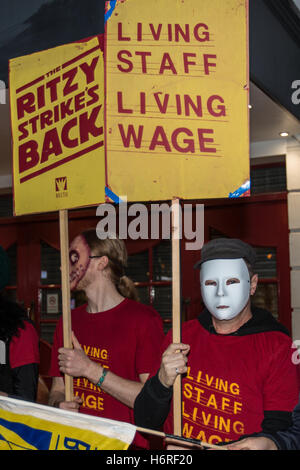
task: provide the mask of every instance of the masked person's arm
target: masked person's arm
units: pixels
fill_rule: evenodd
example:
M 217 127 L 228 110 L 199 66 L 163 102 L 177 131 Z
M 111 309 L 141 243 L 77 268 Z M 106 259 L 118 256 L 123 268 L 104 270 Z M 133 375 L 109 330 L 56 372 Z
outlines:
M 173 388 L 169 387 L 167 388 L 163 386 L 158 377 L 158 373 L 156 375 L 148 380 L 147 381 L 141 391 L 136 398 L 134 405 L 134 419 L 136 425 L 145 428 L 159 430 L 163 425 L 170 411 L 171 400 L 173 395 Z
M 160 369 L 156 375 L 148 380 L 137 397 L 134 404 L 134 410 L 135 424 L 142 427 L 159 430 L 163 425 L 169 413 L 173 392 L 173 385 L 178 375 L 186 372 L 187 355 L 190 349 L 188 345 L 182 344 L 171 344 L 166 350 L 163 355 Z

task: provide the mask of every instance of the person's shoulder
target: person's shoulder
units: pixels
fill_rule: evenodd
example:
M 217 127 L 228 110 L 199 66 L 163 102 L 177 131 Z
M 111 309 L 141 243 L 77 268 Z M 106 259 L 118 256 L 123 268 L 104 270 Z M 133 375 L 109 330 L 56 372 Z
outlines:
M 150 305 L 143 304 L 137 301 L 129 299 L 124 299 L 122 307 L 122 314 L 123 318 L 126 317 L 129 321 L 133 321 L 137 324 L 142 325 L 146 328 L 147 324 L 152 326 L 153 324 L 158 325 L 162 328 L 163 321 L 161 315 Z
M 83 304 L 71 310 L 71 319 L 72 323 L 78 321 L 76 320 L 80 320 L 80 317 L 83 312 L 86 312 L 86 308 L 87 304 Z M 56 331 L 59 332 L 62 330 L 63 326 L 63 316 L 61 315 L 57 322 L 56 327 Z
M 264 309 L 255 306 L 252 309 L 253 316 L 251 320 L 241 328 L 242 335 L 245 334 L 257 334 L 262 333 L 268 338 L 277 338 L 281 342 L 291 343 L 291 336 L 289 330 L 268 311 Z
M 181 328 L 181 333 L 183 341 L 185 337 L 189 337 L 193 334 L 201 334 L 201 331 L 205 332 L 204 331 L 199 322 L 198 319 L 192 319 L 182 323 Z M 172 337 L 173 332 L 171 328 L 165 336 L 169 338 Z
M 24 331 L 29 335 L 36 337 L 38 336 L 37 330 L 35 326 L 32 321 L 25 320 L 24 323 Z
M 122 307 L 123 305 L 124 311 L 125 310 L 132 315 L 142 316 L 149 317 L 160 317 L 159 313 L 150 305 L 147 305 L 131 299 L 124 299 Z
M 247 336 L 250 335 L 256 343 L 258 350 L 260 347 L 264 351 L 269 351 L 270 356 L 276 356 L 283 354 L 290 353 L 293 341 L 287 328 L 280 322 L 269 312 L 263 309 L 260 309 L 256 307 L 254 311 L 254 321 L 250 323 L 249 331 L 246 327 L 243 336 Z
M 37 332 L 36 328 L 33 323 L 29 319 L 25 319 L 22 327 L 19 328 L 16 335 L 12 337 L 10 344 L 9 355 L 10 353 L 10 365 L 12 369 L 23 366 L 29 364 L 37 364 L 40 362 L 39 343 L 39 336 Z
M 203 336 L 207 335 L 207 334 L 206 330 L 202 327 L 197 318 L 186 321 L 186 322 L 183 323 L 181 327 L 182 335 L 182 340 L 183 342 L 187 342 L 192 341 L 192 338 L 200 338 L 198 337 L 203 335 Z
M 283 348 L 285 349 L 289 349 L 292 347 L 293 341 L 291 337 L 286 334 L 282 331 L 278 330 L 269 330 L 271 331 L 267 331 L 263 332 L 260 336 L 260 334 L 254 335 L 259 339 L 261 335 L 264 339 L 264 342 L 269 344 L 273 351 L 278 351 Z
M 71 316 L 72 318 L 76 318 L 82 314 L 82 313 L 86 313 L 87 303 L 85 303 L 81 305 L 76 307 L 71 310 Z
M 198 319 L 197 318 L 186 321 L 182 325 L 182 331 L 184 332 L 193 331 L 197 328 L 198 328 L 200 324 Z
M 25 336 L 28 337 L 37 338 L 38 336 L 38 334 L 36 328 L 32 322 L 25 319 L 24 318 L 23 327 L 18 327 L 17 335 L 15 336 L 24 338 Z

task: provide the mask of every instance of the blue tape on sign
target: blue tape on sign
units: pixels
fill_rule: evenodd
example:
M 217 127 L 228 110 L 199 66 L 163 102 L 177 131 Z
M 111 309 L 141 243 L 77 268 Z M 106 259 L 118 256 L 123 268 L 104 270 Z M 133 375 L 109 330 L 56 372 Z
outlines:
M 49 448 L 52 436 L 52 432 L 46 431 L 32 427 L 23 423 L 6 420 L 4 418 L 0 418 L 0 425 L 4 434 L 0 434 L 0 440 L 7 442 L 7 448 L 12 450 L 16 449 L 17 450 L 29 450 L 33 447 L 39 450 L 49 450 Z M 9 440 L 3 435 L 7 433 L 4 431 L 10 431 L 9 435 L 11 440 Z
M 112 1 L 108 2 L 110 6 L 110 9 L 105 13 L 104 22 L 106 23 L 108 21 L 112 14 L 115 8 L 117 1 L 118 0 L 110 0 Z
M 122 199 L 121 199 L 107 187 L 105 187 L 105 193 L 107 197 L 108 197 L 114 202 L 118 204 L 123 202 Z
M 245 192 L 246 194 L 249 190 L 250 192 L 250 187 L 251 185 L 250 180 L 247 180 L 242 186 L 232 193 L 229 193 L 229 198 L 237 198 L 243 196 L 245 196 Z

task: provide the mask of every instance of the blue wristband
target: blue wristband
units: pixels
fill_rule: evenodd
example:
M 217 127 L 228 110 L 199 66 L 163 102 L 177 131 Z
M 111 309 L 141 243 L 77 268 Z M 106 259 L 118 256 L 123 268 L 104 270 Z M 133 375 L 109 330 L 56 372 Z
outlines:
M 108 371 L 109 370 L 104 368 L 101 376 L 97 384 L 95 385 L 98 386 L 100 389 L 101 387 L 103 382 L 108 372 Z

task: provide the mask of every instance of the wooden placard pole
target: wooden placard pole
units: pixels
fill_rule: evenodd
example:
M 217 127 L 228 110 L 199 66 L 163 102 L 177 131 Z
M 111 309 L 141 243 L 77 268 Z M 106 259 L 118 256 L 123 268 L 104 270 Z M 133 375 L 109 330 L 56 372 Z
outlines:
M 202 447 L 217 450 L 228 450 L 226 446 L 219 446 L 214 444 L 210 444 L 199 440 L 187 438 L 180 436 L 172 435 L 162 432 L 150 429 L 140 427 L 136 427 L 136 430 L 139 432 L 161 437 L 165 439 L 166 438 L 172 439 L 178 442 L 188 443 Z
M 59 213 L 60 240 L 61 260 L 61 274 L 62 296 L 62 307 L 63 329 L 63 337 L 64 347 L 68 348 L 72 348 L 72 338 L 71 319 L 70 296 L 69 266 L 69 246 L 68 223 L 68 210 L 60 210 Z M 70 402 L 73 398 L 73 378 L 65 373 L 65 399 Z
M 172 200 L 172 321 L 173 343 L 181 343 L 181 294 L 180 249 L 180 226 L 181 222 L 180 213 L 180 202 L 178 198 Z M 182 432 L 182 416 L 181 393 L 181 375 L 179 374 L 176 379 L 173 388 L 173 406 L 174 428 L 174 434 L 181 436 Z

